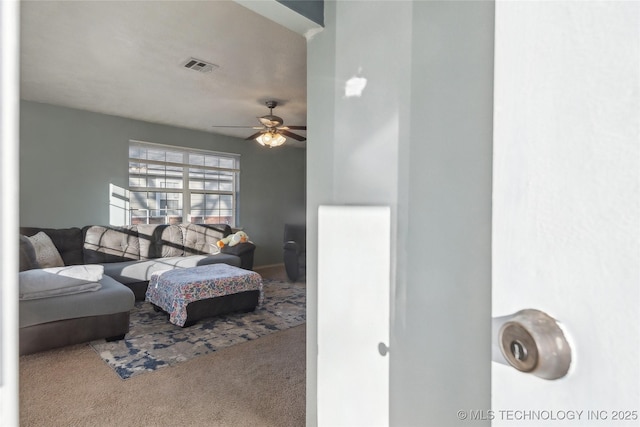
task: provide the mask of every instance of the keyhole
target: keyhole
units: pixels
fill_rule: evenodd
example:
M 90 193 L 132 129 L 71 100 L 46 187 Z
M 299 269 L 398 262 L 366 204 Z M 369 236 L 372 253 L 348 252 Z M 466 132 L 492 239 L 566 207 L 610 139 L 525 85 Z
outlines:
M 539 360 L 537 344 L 529 332 L 519 324 L 511 322 L 506 322 L 500 330 L 500 349 L 506 361 L 515 368 L 523 372 L 530 372 L 536 369 Z
M 516 359 L 520 361 L 525 361 L 527 357 L 527 352 L 526 348 L 520 341 L 516 340 L 515 340 L 511 342 L 510 346 L 510 350 L 512 354 L 515 358 Z

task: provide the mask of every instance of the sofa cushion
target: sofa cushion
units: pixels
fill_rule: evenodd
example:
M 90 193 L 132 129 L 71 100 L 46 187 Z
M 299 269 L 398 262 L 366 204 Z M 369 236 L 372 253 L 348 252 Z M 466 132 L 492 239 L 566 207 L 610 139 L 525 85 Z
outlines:
M 29 238 L 23 235 L 20 235 L 19 244 L 19 271 L 24 271 L 37 268 L 41 268 L 38 263 L 36 257 L 35 249 Z
M 20 227 L 20 234 L 27 236 L 33 236 L 39 232 L 43 232 L 50 237 L 61 256 L 65 265 L 72 265 L 83 264 L 83 245 L 82 230 L 76 227 L 55 229 L 51 228 L 25 227 Z
M 137 260 L 140 258 L 138 234 L 135 226 L 112 227 L 92 225 L 94 226 L 88 226 L 83 229 L 84 241 L 83 248 L 84 264 L 95 264 L 133 260 Z
M 134 306 L 135 299 L 132 291 L 127 287 L 112 278 L 105 275 L 100 281 L 101 289 L 95 292 L 87 292 L 70 295 L 39 299 L 19 301 L 19 324 L 21 328 L 62 320 L 120 313 L 130 311 Z
M 40 232 L 35 235 L 28 238 L 32 244 L 35 252 L 37 264 L 43 268 L 64 266 L 64 262 L 59 252 L 50 237 L 43 232 Z
M 183 247 L 183 236 L 182 229 L 177 225 L 157 224 L 159 225 L 147 224 L 140 224 L 135 226 L 138 232 L 138 236 L 140 253 L 140 259 L 151 259 L 156 258 L 182 256 L 184 252 Z
M 182 229 L 184 246 L 184 255 L 199 255 L 217 253 L 219 249 L 216 242 L 227 236 L 231 229 L 224 225 L 210 225 L 185 223 L 179 225 Z
M 241 259 L 241 263 L 240 267 L 244 269 L 251 270 L 253 269 L 253 263 L 255 247 L 256 247 L 254 243 L 250 242 L 245 242 L 232 246 L 226 245 L 219 250 L 223 254 L 229 254 L 237 256 Z
M 239 257 L 232 255 L 220 254 L 214 255 L 200 255 L 173 257 L 145 260 L 101 264 L 104 268 L 104 274 L 109 276 L 124 284 L 131 284 L 139 282 L 149 281 L 153 273 L 159 271 L 176 268 L 188 268 L 203 265 L 219 263 L 223 263 L 238 267 L 240 267 L 241 261 Z

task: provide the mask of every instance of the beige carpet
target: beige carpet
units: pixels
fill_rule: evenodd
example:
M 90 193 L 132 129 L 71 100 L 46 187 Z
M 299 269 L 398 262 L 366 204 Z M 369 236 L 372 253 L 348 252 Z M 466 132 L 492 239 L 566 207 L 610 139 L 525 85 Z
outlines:
M 286 426 L 305 426 L 305 325 L 296 327 L 224 349 L 171 367 L 140 375 L 124 381 L 86 344 L 20 357 L 20 412 L 21 426 Z

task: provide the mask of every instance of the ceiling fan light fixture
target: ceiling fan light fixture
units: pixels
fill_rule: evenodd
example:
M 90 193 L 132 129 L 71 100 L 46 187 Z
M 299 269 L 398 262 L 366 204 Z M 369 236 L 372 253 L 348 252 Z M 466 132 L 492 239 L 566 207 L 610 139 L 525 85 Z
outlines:
M 285 137 L 278 133 L 272 132 L 267 132 L 258 136 L 255 140 L 263 146 L 271 147 L 269 148 L 276 147 L 282 145 L 286 141 Z
M 248 141 L 255 139 L 259 144 L 270 148 L 282 145 L 287 141 L 287 137 L 300 141 L 306 141 L 305 137 L 292 132 L 291 130 L 306 130 L 306 126 L 283 126 L 284 122 L 282 118 L 277 116 L 273 115 L 272 110 L 277 105 L 277 101 L 267 101 L 266 104 L 270 110 L 270 114 L 257 118 L 263 127 L 237 126 L 213 126 L 217 127 L 248 128 L 263 129 L 245 138 Z

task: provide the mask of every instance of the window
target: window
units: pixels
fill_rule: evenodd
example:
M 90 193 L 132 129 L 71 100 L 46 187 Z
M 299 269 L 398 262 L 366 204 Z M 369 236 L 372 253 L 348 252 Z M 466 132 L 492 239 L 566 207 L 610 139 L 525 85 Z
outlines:
M 129 150 L 129 175 L 130 207 L 129 214 L 130 224 L 177 224 L 182 222 L 201 223 L 225 223 L 235 227 L 237 220 L 240 165 L 239 155 L 155 144 L 137 141 L 130 141 Z

